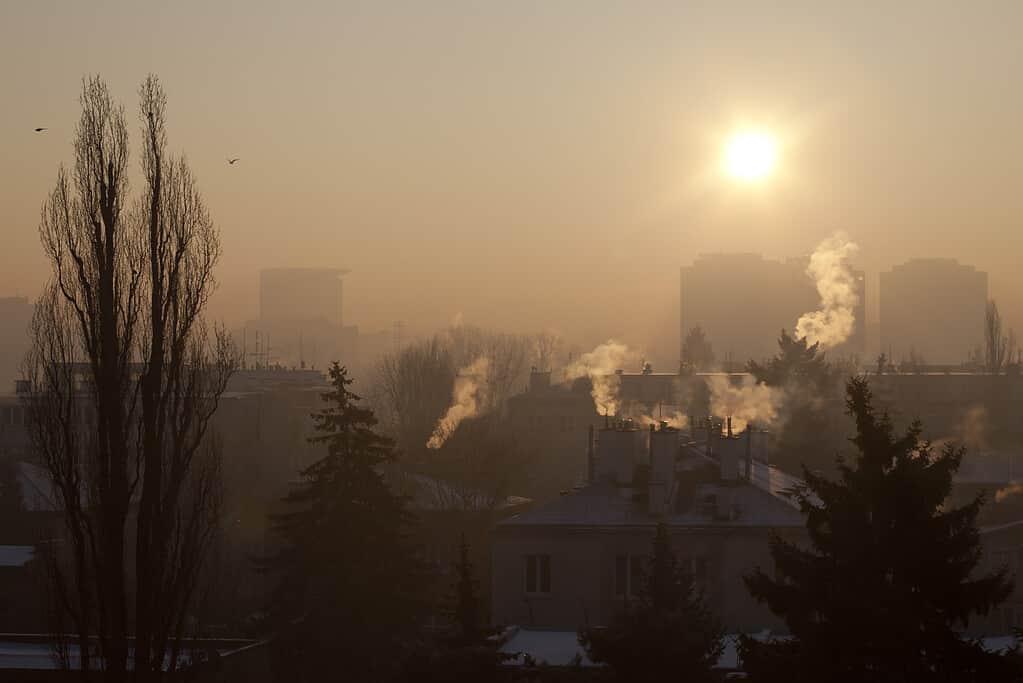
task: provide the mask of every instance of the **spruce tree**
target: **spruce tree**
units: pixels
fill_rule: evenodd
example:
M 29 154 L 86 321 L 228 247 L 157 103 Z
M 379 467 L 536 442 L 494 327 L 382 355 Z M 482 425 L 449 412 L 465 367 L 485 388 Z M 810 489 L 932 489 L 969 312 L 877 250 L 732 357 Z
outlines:
M 784 394 L 785 422 L 782 429 L 776 431 L 772 448 L 772 462 L 782 470 L 798 476 L 804 464 L 815 470 L 832 471 L 835 455 L 844 445 L 844 440 L 834 426 L 842 422 L 840 368 L 829 362 L 819 343 L 809 344 L 805 338 L 793 336 L 782 330 L 778 339 L 778 353 L 764 363 L 748 362 L 747 369 L 759 383 L 763 383 Z
M 483 625 L 478 588 L 470 558 L 470 547 L 462 534 L 460 542 L 459 558 L 455 566 L 455 580 L 453 586 L 453 598 L 449 607 L 449 623 L 437 633 L 434 641 L 426 643 L 418 656 L 410 660 L 405 676 L 408 681 L 434 681 L 438 683 L 483 683 L 499 679 L 500 666 L 509 656 L 500 652 L 500 641 L 492 637 L 494 632 Z
M 837 387 L 834 373 L 819 343 L 808 344 L 806 338 L 793 336 L 783 329 L 778 338 L 778 354 L 762 364 L 752 360 L 747 363 L 747 371 L 754 376 L 758 383 L 764 383 L 769 386 L 778 387 L 790 386 L 819 395 L 826 395 Z
M 683 681 L 692 682 L 715 680 L 713 669 L 723 649 L 723 631 L 694 585 L 693 577 L 678 561 L 671 548 L 667 525 L 658 523 L 642 589 L 636 604 L 627 607 L 615 617 L 607 628 L 588 628 L 579 633 L 579 641 L 593 662 L 606 664 L 618 681 Z
M 480 603 L 477 593 L 477 587 L 469 554 L 469 546 L 463 533 L 460 540 L 459 560 L 456 566 L 456 600 L 454 612 L 454 621 L 457 627 L 457 638 L 466 643 L 474 643 L 478 641 L 482 631 L 480 624 Z
M 335 363 L 330 370 L 332 389 L 322 396 L 327 406 L 314 415 L 316 434 L 309 441 L 326 447 L 326 455 L 303 472 L 301 484 L 283 499 L 289 511 L 274 517 L 274 527 L 283 539 L 284 548 L 267 563 L 267 569 L 278 577 L 270 615 L 275 629 L 273 670 L 277 679 L 297 682 L 339 679 L 350 681 L 387 681 L 400 673 L 404 657 L 417 640 L 423 608 L 423 570 L 408 535 L 413 521 L 403 498 L 391 491 L 381 473 L 381 467 L 395 458 L 393 443 L 373 430 L 376 420 L 371 410 L 359 406 L 359 397 L 349 391 L 350 379 L 345 368 Z
M 765 644 L 746 639 L 743 644 L 745 666 L 755 680 L 816 681 L 987 681 L 1001 663 L 959 632 L 973 614 L 983 614 L 1007 596 L 1011 585 L 1004 572 L 979 575 L 976 571 L 981 552 L 976 520 L 983 501 L 980 496 L 961 508 L 946 507 L 946 501 L 964 450 L 950 445 L 937 452 L 920 439 L 921 425 L 916 421 L 903 435 L 896 435 L 889 415 L 875 413 L 867 380 L 855 377 L 847 383 L 847 409 L 856 422 L 855 455 L 849 464 L 839 458 L 837 481 L 804 470 L 805 489 L 797 493 L 809 536 L 809 546 L 772 537 L 770 545 L 776 572 L 757 569 L 745 580 L 752 594 L 785 620 L 792 638 Z

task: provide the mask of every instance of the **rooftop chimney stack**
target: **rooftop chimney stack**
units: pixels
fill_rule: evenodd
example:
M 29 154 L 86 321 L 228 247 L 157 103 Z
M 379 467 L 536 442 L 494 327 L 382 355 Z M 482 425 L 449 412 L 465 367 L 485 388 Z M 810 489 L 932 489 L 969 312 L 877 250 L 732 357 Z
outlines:
M 751 421 L 750 423 L 747 423 L 745 437 L 745 451 L 746 473 L 746 477 L 749 482 L 753 482 L 753 464 L 752 445 L 753 425 Z
M 637 462 L 641 462 L 642 432 L 636 429 L 630 421 L 616 421 L 600 431 L 596 446 L 596 462 L 595 471 L 596 479 L 603 481 L 610 481 L 622 486 L 628 486 L 632 484 L 633 471 Z
M 588 428 L 587 453 L 587 483 L 593 483 L 595 474 L 594 436 L 594 428 L 591 422 Z

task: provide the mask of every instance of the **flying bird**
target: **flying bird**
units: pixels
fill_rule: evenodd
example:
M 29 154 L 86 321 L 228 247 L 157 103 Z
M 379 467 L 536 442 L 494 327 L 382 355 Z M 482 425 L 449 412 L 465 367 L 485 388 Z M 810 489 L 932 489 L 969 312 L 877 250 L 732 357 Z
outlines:
M 230 165 L 234 165 L 238 160 L 239 162 L 240 158 L 228 158 L 227 160 L 229 164 Z
M 38 133 L 40 132 L 43 132 L 48 130 L 48 128 L 44 127 L 38 127 L 33 130 Z

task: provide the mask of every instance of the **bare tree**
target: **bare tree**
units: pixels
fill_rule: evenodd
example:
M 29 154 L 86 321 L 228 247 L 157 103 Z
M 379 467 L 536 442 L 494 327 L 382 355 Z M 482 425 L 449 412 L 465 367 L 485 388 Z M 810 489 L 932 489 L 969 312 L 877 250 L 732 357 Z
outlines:
M 996 303 L 993 299 L 988 301 L 986 308 L 984 328 L 984 369 L 989 373 L 998 374 L 1011 362 L 1015 354 L 1016 341 L 1014 331 L 1010 330 L 1003 336 L 1003 323 Z
M 165 96 L 157 79 L 151 75 L 140 88 L 143 192 L 128 208 L 128 133 L 123 108 L 115 102 L 99 77 L 84 79 L 73 169 L 60 168 L 56 186 L 43 207 L 39 234 L 54 271 L 32 322 L 33 348 L 25 362 L 33 390 L 27 400 L 31 437 L 64 507 L 68 546 L 66 562 L 57 564 L 53 586 L 71 627 L 79 634 L 82 669 L 101 668 L 109 681 L 155 679 L 168 665 L 173 671 L 202 563 L 218 525 L 220 491 L 219 447 L 208 433 L 209 422 L 238 358 L 224 330 L 207 328 L 201 315 L 215 286 L 213 271 L 220 253 L 219 237 L 184 158 L 171 158 L 166 149 Z M 96 633 L 100 663 L 90 661 L 86 638 Z M 134 664 L 128 667 L 129 638 L 134 636 Z
M 541 372 L 552 372 L 554 361 L 557 354 L 562 345 L 563 341 L 557 333 L 548 330 L 535 334 L 533 342 L 534 348 L 534 360 L 536 368 Z
M 522 389 L 527 381 L 529 360 L 533 347 L 531 338 L 525 335 L 504 333 L 468 326 L 452 327 L 444 337 L 449 345 L 457 368 L 463 368 L 482 356 L 489 360 L 484 405 L 481 412 L 499 412 L 508 398 Z
M 467 326 L 458 326 L 428 339 L 414 343 L 383 359 L 378 366 L 373 391 L 375 409 L 403 452 L 413 456 L 424 454 L 426 441 L 451 402 L 454 383 L 459 371 L 481 357 L 488 359 L 485 387 L 480 396 L 480 414 L 499 413 L 510 396 L 523 387 L 526 381 L 532 341 L 528 336 L 495 332 Z
M 405 347 L 396 353 L 383 358 L 377 368 L 376 392 L 379 396 L 375 407 L 385 427 L 395 439 L 400 449 L 406 453 L 415 453 L 423 449 L 437 421 L 450 403 L 452 387 L 457 371 L 449 349 L 438 336 Z
M 692 370 L 700 371 L 709 369 L 715 363 L 715 355 L 712 346 L 705 333 L 699 325 L 690 329 L 683 343 L 681 360 L 683 367 Z

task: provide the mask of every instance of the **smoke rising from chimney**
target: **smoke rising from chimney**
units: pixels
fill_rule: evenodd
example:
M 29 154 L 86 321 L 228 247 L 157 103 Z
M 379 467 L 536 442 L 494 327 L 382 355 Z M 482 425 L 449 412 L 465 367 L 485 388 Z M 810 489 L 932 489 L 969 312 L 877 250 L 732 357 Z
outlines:
M 812 255 L 806 272 L 815 282 L 820 299 L 819 310 L 802 315 L 796 323 L 795 331 L 797 336 L 806 338 L 809 344 L 819 343 L 824 348 L 834 347 L 847 340 L 855 328 L 855 309 L 859 302 L 856 280 L 848 260 L 858 252 L 858 246 L 849 240 L 846 234 L 840 232 L 821 242 Z
M 476 416 L 479 412 L 483 394 L 486 390 L 490 363 L 488 357 L 480 356 L 467 366 L 461 369 L 455 379 L 453 391 L 453 402 L 444 415 L 438 422 L 426 445 L 429 449 L 439 449 L 454 432 L 464 419 Z
M 750 421 L 762 426 L 773 424 L 778 418 L 784 398 L 783 392 L 763 384 L 758 384 L 752 376 L 744 375 L 740 385 L 736 386 L 727 376 L 710 376 L 707 383 L 710 390 L 711 413 L 723 417 L 731 417 L 734 431 L 743 431 Z
M 638 356 L 624 344 L 611 340 L 582 355 L 565 369 L 565 381 L 569 382 L 582 377 L 589 377 L 592 387 L 591 394 L 598 414 L 612 414 L 617 415 L 619 411 L 618 390 L 621 381 L 616 371 L 622 369 L 626 364 L 638 362 Z
M 1000 503 L 1008 498 L 1020 495 L 1023 491 L 1023 484 L 1015 482 L 1007 486 L 1000 489 L 996 492 L 994 497 L 996 502 Z
M 661 417 L 657 417 L 647 414 L 640 415 L 636 420 L 641 425 L 645 427 L 652 425 L 658 426 L 664 423 L 669 427 L 677 429 L 685 429 L 688 425 L 688 417 L 680 411 L 674 410 L 670 413 L 665 414 Z

